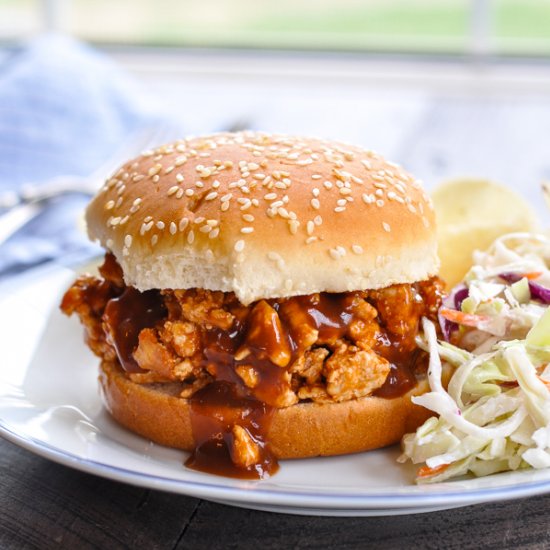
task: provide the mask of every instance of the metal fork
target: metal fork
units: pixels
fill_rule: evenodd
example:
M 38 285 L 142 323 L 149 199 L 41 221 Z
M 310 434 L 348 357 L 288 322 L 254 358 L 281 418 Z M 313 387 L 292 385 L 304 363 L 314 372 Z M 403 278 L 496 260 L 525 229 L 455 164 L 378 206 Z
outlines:
M 112 156 L 89 175 L 85 177 L 77 176 L 60 176 L 40 185 L 34 184 L 25 184 L 18 193 L 8 193 L 0 194 L 0 208 L 10 209 L 5 213 L 0 215 L 0 246 L 11 236 L 42 211 L 50 199 L 70 193 L 80 193 L 92 195 L 97 191 L 104 180 L 125 161 L 143 150 L 157 146 L 177 138 L 179 133 L 176 127 L 167 124 L 163 124 L 144 128 L 137 132 L 118 149 Z

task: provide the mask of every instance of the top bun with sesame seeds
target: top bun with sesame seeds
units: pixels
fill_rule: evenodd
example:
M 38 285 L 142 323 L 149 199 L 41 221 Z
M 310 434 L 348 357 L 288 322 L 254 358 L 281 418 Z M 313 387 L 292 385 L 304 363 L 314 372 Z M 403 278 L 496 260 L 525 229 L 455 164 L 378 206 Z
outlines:
M 126 283 L 141 290 L 200 288 L 234 293 L 244 305 L 265 298 L 279 298 L 323 292 L 340 292 L 381 288 L 400 283 L 411 283 L 427 279 L 438 271 L 434 213 L 431 201 L 418 181 L 401 168 L 373 152 L 351 145 L 319 139 L 246 131 L 186 139 L 148 151 L 127 163 L 110 177 L 88 207 L 86 217 L 89 235 L 113 253 L 122 267 Z

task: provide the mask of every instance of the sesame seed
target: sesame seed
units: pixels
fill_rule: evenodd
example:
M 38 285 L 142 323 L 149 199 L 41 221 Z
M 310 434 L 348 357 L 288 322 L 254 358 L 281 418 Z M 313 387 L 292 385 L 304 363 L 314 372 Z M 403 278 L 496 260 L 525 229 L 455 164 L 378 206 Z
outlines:
M 269 193 L 265 195 L 264 194 L 264 199 L 270 201 L 277 199 L 277 194 L 275 193 Z
M 312 235 L 314 230 L 315 226 L 314 222 L 310 220 L 310 221 L 307 222 L 306 229 L 308 235 Z
M 354 254 L 359 255 L 363 254 L 364 250 L 363 249 L 360 245 L 352 245 L 352 247 L 351 248 Z
M 219 235 L 220 229 L 217 227 L 213 229 L 212 230 L 209 234 L 209 238 L 212 239 L 216 238 Z
M 157 244 L 158 240 L 158 236 L 157 234 L 153 234 L 151 238 L 151 245 L 154 246 Z
M 157 182 L 160 181 L 160 176 L 157 174 L 152 177 L 152 181 L 155 183 L 159 183 Z
M 206 224 L 207 225 L 202 226 L 199 230 L 200 232 L 205 233 L 209 233 L 212 229 L 212 227 Z
M 195 238 L 194 231 L 192 230 L 190 230 L 187 235 L 187 240 L 188 244 L 192 244 L 194 241 L 194 236 Z
M 367 170 L 371 170 L 372 169 L 372 165 L 371 162 L 365 159 L 364 158 L 361 162 Z
M 279 207 L 277 210 L 277 213 L 282 217 L 286 219 L 289 219 L 290 217 L 289 213 L 287 209 L 283 207 Z
M 174 163 L 176 167 L 178 167 L 182 165 L 187 161 L 187 157 L 185 155 L 181 155 L 176 158 Z
M 371 193 L 371 195 L 364 193 L 362 195 L 362 199 L 366 204 L 370 204 L 376 201 L 373 195 Z
M 189 197 L 193 196 L 194 194 L 194 190 L 190 188 L 189 188 L 185 190 L 185 195 Z
M 344 247 L 340 246 L 335 247 L 335 248 L 341 256 L 345 256 L 346 255 L 346 251 Z
M 202 216 L 201 216 L 194 218 L 194 223 L 197 224 L 203 224 L 201 223 L 205 222 L 206 218 Z
M 310 177 L 314 180 L 317 180 L 322 179 L 322 176 L 319 174 L 314 174 Z
M 125 237 L 124 241 L 124 245 L 128 248 L 130 248 L 132 244 L 132 239 L 133 241 L 132 235 L 128 234 Z
M 331 189 L 333 186 L 332 182 L 331 182 L 327 180 L 328 181 L 324 181 L 323 184 L 326 189 Z
M 382 199 L 378 199 L 377 201 L 376 199 L 376 205 L 379 207 L 383 207 L 385 203 L 384 202 Z
M 242 219 L 245 221 L 250 223 L 254 221 L 255 218 L 254 217 L 252 214 L 243 214 Z
M 173 235 L 177 232 L 177 228 L 176 224 L 172 221 L 170 224 L 170 229 L 169 229 L 171 234 Z
M 237 252 L 241 252 L 243 251 L 245 247 L 245 243 L 244 240 L 239 240 L 235 243 L 234 248 L 234 250 Z
M 221 203 L 229 201 L 232 197 L 232 193 L 228 193 L 220 198 Z
M 397 183 L 396 185 L 395 183 L 395 187 L 401 194 L 405 194 L 405 189 L 403 184 L 399 183 Z
M 413 204 L 408 204 L 408 206 L 407 206 L 410 212 L 415 213 L 417 213 L 417 211 Z
M 202 188 L 204 187 L 204 183 L 201 181 L 197 181 L 196 180 L 195 185 L 198 188 Z
M 220 206 L 221 211 L 227 211 L 229 209 L 230 203 L 228 202 L 224 202 L 222 203 L 221 204 L 221 208 Z
M 163 230 L 165 227 L 165 225 L 163 221 L 157 221 L 155 225 L 159 230 Z
M 299 227 L 300 223 L 299 221 L 290 219 L 288 222 L 290 233 L 294 235 L 295 234 L 296 234 Z
M 318 197 L 320 193 L 320 192 L 318 188 L 313 188 L 312 191 L 312 193 L 314 197 Z
M 105 205 L 105 209 L 108 210 L 110 210 L 114 208 L 115 204 L 116 203 L 112 200 L 109 200 Z
M 177 173 L 179 174 L 176 174 L 176 181 L 180 183 L 184 181 L 184 177 L 181 173 Z
M 312 198 L 310 202 L 312 207 L 317 210 L 320 208 L 320 201 L 316 198 Z
M 183 197 L 184 193 L 184 189 L 180 188 L 176 193 L 175 197 L 177 198 L 175 199 L 181 199 Z
M 337 201 L 337 205 L 340 206 L 346 206 L 348 201 L 345 199 L 338 199 Z
M 389 232 L 391 232 L 391 227 L 387 222 L 383 222 L 382 224 L 384 231 Z
M 318 238 L 317 236 L 310 236 L 312 237 L 308 237 L 305 242 L 307 246 L 308 245 L 311 244 L 319 239 Z
M 185 217 L 181 219 L 178 225 L 179 230 L 180 232 L 184 231 L 187 226 L 189 223 L 189 219 L 186 217 Z
M 345 211 L 347 209 L 343 206 L 337 206 L 334 210 L 334 212 L 338 212 L 337 213 Z
M 151 166 L 148 171 L 148 176 L 154 176 L 158 174 L 161 170 L 162 169 L 162 165 L 160 164 L 156 164 L 152 166 Z
M 351 189 L 350 189 L 346 187 L 341 187 L 339 191 L 341 195 L 348 195 L 352 193 Z
M 254 228 L 252 227 L 244 227 L 242 228 L 241 228 L 240 232 L 244 234 L 249 234 L 253 232 L 254 230 Z
M 329 249 L 329 253 L 331 257 L 335 260 L 339 260 L 340 259 L 340 255 L 338 251 L 339 250 L 333 249 Z
M 218 195 L 219 194 L 215 191 L 208 193 L 205 198 L 205 201 L 210 201 L 215 199 Z
M 170 196 L 176 193 L 180 188 L 176 185 L 169 188 L 167 192 L 167 196 Z
M 379 197 L 383 197 L 384 195 L 384 191 L 381 189 L 376 189 L 375 194 L 375 195 Z
M 169 174 L 170 173 L 174 170 L 175 166 L 173 165 L 166 167 L 165 169 L 165 174 Z
M 109 238 L 106 242 L 107 248 L 111 249 L 114 243 L 113 240 Z

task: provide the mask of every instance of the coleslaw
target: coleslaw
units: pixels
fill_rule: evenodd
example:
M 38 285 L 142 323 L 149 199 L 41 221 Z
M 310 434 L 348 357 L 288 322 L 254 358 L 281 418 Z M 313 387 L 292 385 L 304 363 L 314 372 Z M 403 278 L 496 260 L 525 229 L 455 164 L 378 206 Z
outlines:
M 453 289 L 438 312 L 443 339 L 438 340 L 435 325 L 427 319 L 423 319 L 424 334 L 417 339 L 418 345 L 429 353 L 428 379 L 431 392 L 412 398 L 415 403 L 424 406 L 438 415 L 430 418 L 414 433 L 405 435 L 402 441 L 403 453 L 398 461 L 424 464 L 417 472 L 417 483 L 436 482 L 470 473 L 481 476 L 508 470 L 550 467 L 550 307 L 550 241 L 546 236 L 515 232 L 497 239 L 488 251 L 474 253 L 474 264 L 462 283 Z M 455 369 L 445 389 L 444 370 L 448 366 Z

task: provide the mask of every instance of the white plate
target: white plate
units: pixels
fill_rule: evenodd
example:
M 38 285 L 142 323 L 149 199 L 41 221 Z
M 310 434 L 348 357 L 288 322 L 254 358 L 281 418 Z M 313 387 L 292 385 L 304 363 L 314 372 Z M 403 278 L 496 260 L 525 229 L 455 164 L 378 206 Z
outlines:
M 83 344 L 81 328 L 76 318 L 67 318 L 60 313 L 57 306 L 62 293 L 75 276 L 72 271 L 58 267 L 40 271 L 39 276 L 27 277 L 8 287 L 0 287 L 0 331 L 2 358 L 0 365 L 0 432 L 4 437 L 37 454 L 86 472 L 150 488 L 175 492 L 238 506 L 288 513 L 326 515 L 368 516 L 416 513 L 535 495 L 550 492 L 550 470 L 525 471 L 425 486 L 413 485 L 415 467 L 396 464 L 398 447 L 368 453 L 338 457 L 283 461 L 279 472 L 271 479 L 255 482 L 218 477 L 189 470 L 184 467 L 185 453 L 155 445 L 119 427 L 102 408 L 97 391 L 96 370 L 97 360 Z

